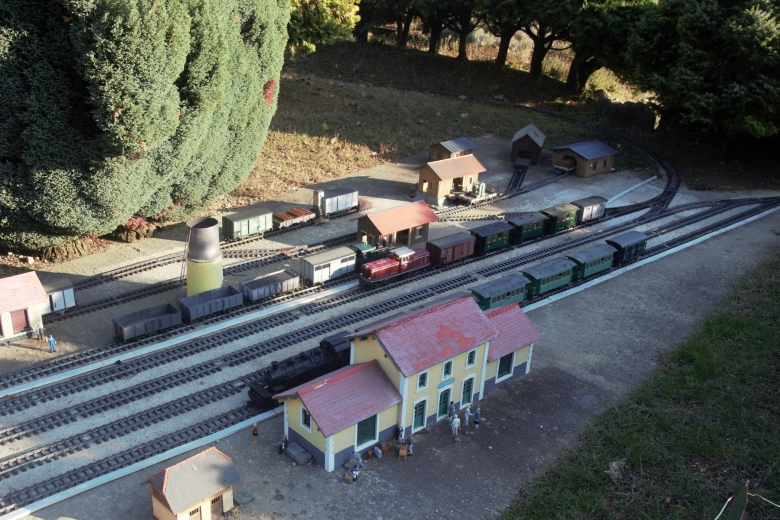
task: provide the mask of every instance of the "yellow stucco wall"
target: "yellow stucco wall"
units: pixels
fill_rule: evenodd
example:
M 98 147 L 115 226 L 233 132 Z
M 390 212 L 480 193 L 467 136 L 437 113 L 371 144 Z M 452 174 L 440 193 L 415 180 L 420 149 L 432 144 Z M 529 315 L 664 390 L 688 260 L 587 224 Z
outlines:
M 325 438 L 322 433 L 318 430 L 316 422 L 312 416 L 311 422 L 311 433 L 301 425 L 301 414 L 302 402 L 299 398 L 285 399 L 285 405 L 287 408 L 288 426 L 321 451 L 325 453 Z
M 426 414 L 429 416 L 437 412 L 439 392 L 447 388 L 451 389 L 451 400 L 460 403 L 463 381 L 474 375 L 474 382 L 472 394 L 479 392 L 481 381 L 482 366 L 485 344 L 477 346 L 476 361 L 474 366 L 467 369 L 466 364 L 468 351 L 458 355 L 454 359 L 452 375 L 446 378 L 442 378 L 443 365 L 447 360 L 428 369 L 428 384 L 427 389 L 417 390 L 417 385 L 419 373 L 407 378 L 407 404 L 403 427 L 411 426 L 414 412 L 414 403 L 424 398 L 428 398 Z M 438 388 L 439 384 L 450 379 L 454 379 L 453 383 L 443 388 Z
M 516 351 L 514 359 L 514 366 L 516 367 L 528 361 L 529 354 L 530 350 L 530 344 Z M 495 378 L 497 373 L 499 360 L 488 363 L 485 374 L 486 380 L 490 379 Z
M 395 367 L 390 359 L 385 357 L 385 353 L 378 341 L 369 335 L 366 340 L 360 340 L 360 338 L 355 338 L 355 345 L 354 364 L 370 361 L 376 359 L 379 364 L 394 386 L 400 391 L 400 373 Z
M 168 506 L 162 503 L 156 498 L 152 494 L 153 516 L 159 520 L 173 520 L 177 517 L 168 509 Z
M 355 424 L 334 435 L 334 452 L 338 453 L 343 450 L 354 446 L 355 440 Z M 378 434 L 386 429 L 397 425 L 398 409 L 398 405 L 394 405 L 389 408 L 379 413 L 379 421 Z

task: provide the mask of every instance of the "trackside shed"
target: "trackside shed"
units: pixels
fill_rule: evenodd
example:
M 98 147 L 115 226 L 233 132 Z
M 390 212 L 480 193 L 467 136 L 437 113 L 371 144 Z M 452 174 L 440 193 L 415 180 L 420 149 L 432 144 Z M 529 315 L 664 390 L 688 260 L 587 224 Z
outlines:
M 0 279 L 0 339 L 7 340 L 25 334 L 41 322 L 41 314 L 42 308 L 47 306 L 49 299 L 35 272 L 25 273 Z
M 514 163 L 517 158 L 521 157 L 529 159 L 530 165 L 537 166 L 545 140 L 545 136 L 534 124 L 530 124 L 515 133 L 512 140 L 512 145 L 510 162 Z
M 417 188 L 419 192 L 425 194 L 426 202 L 436 205 L 442 205 L 447 196 L 453 192 L 470 192 L 474 183 L 478 181 L 478 175 L 486 170 L 482 164 L 472 154 L 448 159 L 429 162 L 420 168 Z
M 360 217 L 358 221 L 357 241 L 369 244 L 378 248 L 385 247 L 394 247 L 406 246 L 411 248 L 424 246 L 428 239 L 428 229 L 431 222 L 438 221 L 438 217 L 425 202 L 420 201 L 383 211 Z
M 435 161 L 473 154 L 475 144 L 465 137 L 459 137 L 459 138 L 430 145 L 429 154 L 429 161 Z
M 611 171 L 614 161 L 618 151 L 605 143 L 598 141 L 590 141 L 586 142 L 580 142 L 553 148 L 553 164 L 557 166 L 559 162 L 564 165 L 574 161 L 576 164 L 574 174 L 580 177 L 590 177 L 602 173 Z

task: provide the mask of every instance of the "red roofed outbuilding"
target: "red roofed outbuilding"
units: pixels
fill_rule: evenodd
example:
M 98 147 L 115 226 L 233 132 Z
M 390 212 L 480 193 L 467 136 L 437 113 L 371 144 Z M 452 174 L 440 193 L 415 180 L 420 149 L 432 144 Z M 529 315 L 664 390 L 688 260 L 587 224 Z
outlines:
M 31 329 L 37 326 L 41 321 L 42 308 L 48 305 L 48 296 L 34 271 L 0 279 L 0 339 L 9 339 L 24 333 L 27 328 Z
M 275 399 L 283 400 L 285 407 L 285 433 L 291 443 L 295 442 L 312 455 L 313 460 L 330 471 L 350 460 L 356 452 L 365 452 L 379 442 L 394 439 L 398 415 L 397 406 L 403 398 L 375 359 L 364 363 L 350 365 L 274 396 Z
M 509 305 L 485 311 L 486 316 L 498 331 L 498 337 L 491 342 L 486 370 L 485 393 L 490 392 L 498 386 L 506 383 L 528 373 L 530 369 L 534 343 L 542 339 L 542 336 L 516 302 Z
M 429 224 L 438 220 L 438 217 L 425 202 L 420 201 L 383 211 L 363 216 L 358 219 L 358 225 L 357 238 L 358 242 L 365 242 L 377 247 L 396 247 L 405 246 L 413 248 L 418 245 L 422 246 L 427 242 Z

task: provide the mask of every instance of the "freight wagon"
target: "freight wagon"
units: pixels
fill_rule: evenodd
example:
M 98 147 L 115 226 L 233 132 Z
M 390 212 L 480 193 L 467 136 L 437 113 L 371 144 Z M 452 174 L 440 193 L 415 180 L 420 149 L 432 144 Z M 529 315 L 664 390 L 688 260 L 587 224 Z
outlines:
M 264 211 L 259 208 L 241 210 L 234 214 L 222 217 L 222 231 L 223 239 L 228 241 L 242 239 L 250 236 L 261 235 L 270 230 L 272 230 L 274 225 L 272 212 Z
M 220 288 L 179 299 L 179 304 L 184 321 L 188 323 L 209 315 L 243 305 L 243 294 L 229 284 Z
M 63 279 L 52 283 L 43 284 L 43 288 L 48 297 L 48 303 L 41 308 L 41 314 L 44 315 L 49 313 L 58 312 L 62 313 L 66 310 L 76 306 L 73 284 L 68 279 Z
M 323 283 L 329 280 L 355 271 L 356 253 L 353 249 L 346 247 L 340 247 L 338 248 L 302 258 L 300 262 L 300 271 L 305 280 L 312 285 Z
M 135 338 L 170 327 L 180 325 L 182 321 L 182 313 L 171 304 L 164 304 L 117 317 L 113 319 L 114 329 L 116 337 L 122 341 L 126 341 Z
M 281 270 L 276 272 L 254 278 L 240 283 L 239 288 L 246 300 L 250 302 L 254 302 L 281 293 L 295 291 L 300 285 L 300 278 L 297 273 L 287 270 Z
M 304 223 L 316 218 L 315 213 L 305 209 L 296 207 L 284 212 L 273 213 L 273 223 L 276 230 L 289 227 L 298 224 Z
M 353 212 L 358 209 L 358 191 L 351 188 L 338 188 L 330 190 L 315 190 L 313 204 L 319 216 L 328 218 Z
M 475 246 L 476 238 L 471 234 L 466 232 L 462 232 L 429 241 L 426 245 L 426 249 L 430 254 L 431 258 L 430 263 L 435 266 L 444 265 L 448 265 L 473 255 Z
M 602 217 L 605 212 L 606 198 L 599 196 L 594 196 L 570 202 L 571 204 L 579 208 L 577 214 L 577 223 L 579 224 Z

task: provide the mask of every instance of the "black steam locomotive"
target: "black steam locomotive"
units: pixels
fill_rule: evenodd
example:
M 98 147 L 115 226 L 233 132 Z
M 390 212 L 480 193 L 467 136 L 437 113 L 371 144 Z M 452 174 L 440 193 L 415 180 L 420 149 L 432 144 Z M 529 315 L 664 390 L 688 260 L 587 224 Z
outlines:
M 350 357 L 350 342 L 344 338 L 350 333 L 346 330 L 322 339 L 320 346 L 293 356 L 281 362 L 275 361 L 262 374 L 260 380 L 255 383 L 250 384 L 248 394 L 251 401 L 263 410 L 270 410 L 277 405 L 272 396 L 348 365 Z

